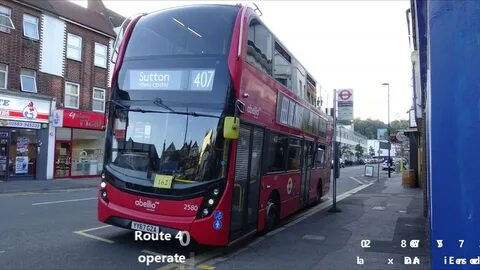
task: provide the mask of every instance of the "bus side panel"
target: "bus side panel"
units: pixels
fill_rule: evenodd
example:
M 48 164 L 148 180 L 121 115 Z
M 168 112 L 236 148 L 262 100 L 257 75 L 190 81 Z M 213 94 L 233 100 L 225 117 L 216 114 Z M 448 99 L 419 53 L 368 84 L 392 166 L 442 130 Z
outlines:
M 279 194 L 280 198 L 280 218 L 283 218 L 297 211 L 300 207 L 300 202 L 299 198 L 300 192 L 301 174 L 298 172 L 292 172 L 288 173 L 273 175 L 262 176 L 262 188 L 260 194 L 260 204 L 261 210 L 264 212 L 270 195 L 272 191 L 277 190 Z M 288 187 L 289 179 L 292 179 L 291 183 L 291 188 Z M 271 188 L 267 188 L 268 185 Z M 290 193 L 287 192 L 290 190 Z

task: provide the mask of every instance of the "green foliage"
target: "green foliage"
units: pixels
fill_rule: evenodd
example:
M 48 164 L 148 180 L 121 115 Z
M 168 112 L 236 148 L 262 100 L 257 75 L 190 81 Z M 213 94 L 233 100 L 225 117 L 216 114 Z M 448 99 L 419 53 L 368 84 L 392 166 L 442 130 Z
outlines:
M 393 122 L 392 120 L 390 127 L 391 125 L 392 134 L 397 132 L 401 130 L 405 130 L 405 129 L 409 128 L 409 124 L 408 120 L 394 120 Z
M 355 131 L 363 135 L 369 139 L 377 139 L 377 129 L 383 128 L 387 128 L 387 125 L 383 122 L 379 120 L 374 120 L 370 119 L 362 120 L 358 118 L 355 118 L 353 122 Z
M 357 144 L 355 147 L 355 155 L 357 158 L 357 159 L 363 156 L 364 151 L 363 150 L 363 149 L 360 144 Z
M 387 124 L 379 120 L 373 120 L 369 118 L 364 120 L 357 118 L 353 122 L 355 131 L 363 135 L 369 139 L 377 139 L 377 129 L 387 128 Z M 391 130 L 391 134 L 394 134 L 400 130 L 408 129 L 409 125 L 408 120 L 393 120 L 390 125 Z M 387 138 L 388 136 L 387 132 L 384 137 Z

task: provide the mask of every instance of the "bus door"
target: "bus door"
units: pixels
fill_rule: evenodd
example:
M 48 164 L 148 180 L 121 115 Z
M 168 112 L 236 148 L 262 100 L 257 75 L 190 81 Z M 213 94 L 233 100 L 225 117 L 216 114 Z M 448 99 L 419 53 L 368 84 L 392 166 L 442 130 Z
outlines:
M 301 206 L 304 206 L 308 204 L 310 184 L 310 171 L 312 162 L 312 158 L 313 142 L 304 139 L 303 143 L 301 172 L 302 173 L 301 180 L 300 202 Z
M 264 134 L 264 129 L 245 125 L 240 126 L 240 135 L 237 143 L 234 186 L 232 201 L 232 211 L 230 229 L 230 241 L 231 241 L 241 236 L 245 233 L 253 230 L 257 227 L 260 180 L 262 153 Z

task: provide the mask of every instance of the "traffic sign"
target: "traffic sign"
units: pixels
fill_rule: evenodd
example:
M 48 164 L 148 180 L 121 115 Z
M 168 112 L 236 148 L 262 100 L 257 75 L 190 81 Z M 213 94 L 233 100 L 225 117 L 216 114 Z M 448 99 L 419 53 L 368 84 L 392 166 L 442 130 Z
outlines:
M 338 115 L 337 120 L 344 121 L 349 121 L 353 120 L 353 89 L 341 89 L 336 91 L 337 101 Z

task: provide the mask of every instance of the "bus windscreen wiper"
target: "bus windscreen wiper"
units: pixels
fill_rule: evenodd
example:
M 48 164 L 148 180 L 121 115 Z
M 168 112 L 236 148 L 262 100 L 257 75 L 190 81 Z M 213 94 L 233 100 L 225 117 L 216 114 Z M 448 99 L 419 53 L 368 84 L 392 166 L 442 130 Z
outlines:
M 158 106 L 168 110 L 171 112 L 176 113 L 173 109 L 168 106 L 164 104 L 161 98 L 155 98 L 154 102 L 153 103 Z
M 212 115 L 213 114 L 208 114 L 193 112 L 179 112 L 174 110 L 168 106 L 164 104 L 162 100 L 160 98 L 156 98 L 153 103 L 158 106 L 159 106 L 169 111 L 148 110 L 142 109 L 140 108 L 132 109 L 121 103 L 116 100 L 110 100 L 110 102 L 118 106 L 123 110 L 130 112 L 151 113 L 171 113 L 175 114 L 191 116 L 196 117 L 203 117 L 220 118 L 220 116 Z

